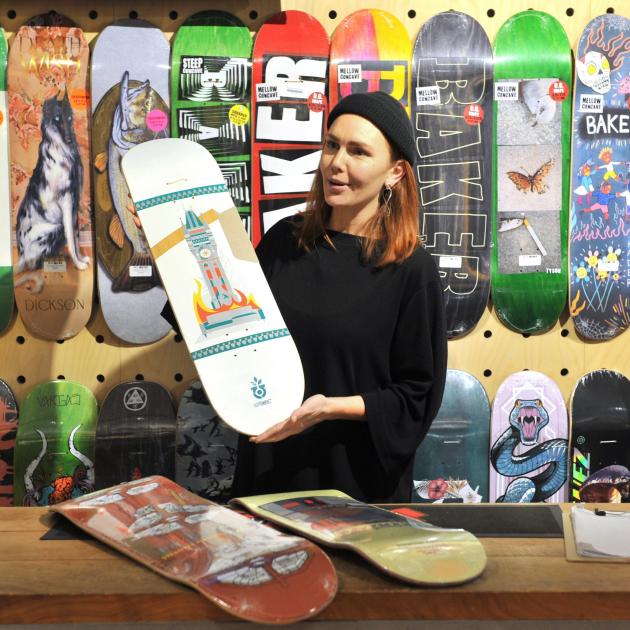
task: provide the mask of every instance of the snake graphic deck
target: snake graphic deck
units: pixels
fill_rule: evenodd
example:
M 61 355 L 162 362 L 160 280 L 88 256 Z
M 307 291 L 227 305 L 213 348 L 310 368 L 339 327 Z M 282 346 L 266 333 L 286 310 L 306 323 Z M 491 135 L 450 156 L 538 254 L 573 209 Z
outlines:
M 410 38 L 404 26 L 393 14 L 377 9 L 363 9 L 350 14 L 336 28 L 331 38 L 330 61 L 329 104 L 331 109 L 343 98 L 351 93 L 382 91 L 389 94 L 403 105 L 409 114 L 410 61 L 412 54 Z
M 0 333 L 7 327 L 12 318 L 14 301 L 13 290 L 13 280 L 11 246 L 11 208 L 9 186 L 9 157 L 8 134 L 7 128 L 8 124 L 6 81 L 7 59 L 7 47 L 4 29 L 0 29 L 0 162 L 5 165 L 0 171 L 0 243 L 3 243 L 0 247 Z
M 511 375 L 501 383 L 494 398 L 491 423 L 490 476 L 490 502 L 522 503 L 531 502 L 566 502 L 568 497 L 568 443 L 569 427 L 566 407 L 562 394 L 554 381 L 542 373 L 526 370 Z
M 484 30 L 474 19 L 463 13 L 449 11 L 433 16 L 421 28 L 414 45 L 412 73 L 411 114 L 417 150 L 416 175 L 421 205 L 421 233 L 425 247 L 434 257 L 443 283 L 448 337 L 454 338 L 465 334 L 474 328 L 486 308 L 490 289 L 490 219 L 492 187 L 493 91 L 492 50 Z
M 99 489 L 156 474 L 175 480 L 175 451 L 176 417 L 173 403 L 170 393 L 158 383 L 146 381 L 131 381 L 117 385 L 107 394 L 100 411 L 96 433 L 95 456 L 95 488 Z
M 55 504 L 94 491 L 94 443 L 97 418 L 97 403 L 92 393 L 84 385 L 66 380 L 55 380 L 36 386 L 22 403 L 14 457 L 14 505 L 42 506 Z
M 231 504 L 244 507 L 254 514 L 328 546 L 354 551 L 385 573 L 407 582 L 424 585 L 447 585 L 470 581 L 482 573 L 487 562 L 484 548 L 476 537 L 463 529 L 441 529 L 424 522 L 359 502 L 336 490 L 284 493 L 232 499 Z
M 303 210 L 319 162 L 328 109 L 325 95 L 328 75 L 329 39 L 322 25 L 313 17 L 301 11 L 282 11 L 266 21 L 257 33 L 253 51 L 252 127 L 253 131 L 252 158 L 252 239 L 256 245 L 264 233 L 275 223 L 282 218 Z
M 13 243 L 12 252 L 15 298 L 21 318 L 31 332 L 45 339 L 60 339 L 72 337 L 82 330 L 91 315 L 93 292 L 92 247 L 93 238 L 90 209 L 89 144 L 89 98 L 87 80 L 89 48 L 81 29 L 71 26 L 29 26 L 20 27 L 10 48 L 8 74 L 11 173 L 11 195 Z
M 603 369 L 590 372 L 580 379 L 573 390 L 570 406 L 572 424 L 571 439 L 571 500 L 577 502 L 630 502 L 630 381 L 621 373 Z
M 182 395 L 177 414 L 177 439 L 175 460 L 176 474 L 175 480 L 180 485 L 203 498 L 223 503 L 230 499 L 236 466 L 237 456 L 238 433 L 223 422 L 209 402 L 200 381 L 193 381 Z
M 173 41 L 171 63 L 171 132 L 173 137 L 187 139 L 198 143 L 210 152 L 219 164 L 233 199 L 249 233 L 250 229 L 251 191 L 250 154 L 251 117 L 250 112 L 252 39 L 248 28 L 234 15 L 221 11 L 202 11 L 187 18 L 178 29 Z
M 524 333 L 544 332 L 555 324 L 566 303 L 567 293 L 567 249 L 571 100 L 571 48 L 563 28 L 555 18 L 541 11 L 528 10 L 510 17 L 498 31 L 494 45 L 495 69 L 495 122 L 494 179 L 496 189 L 493 204 L 493 243 L 491 266 L 491 288 L 494 307 L 501 322 L 513 330 Z
M 304 377 L 298 352 L 283 320 L 230 195 L 219 166 L 208 151 L 199 144 L 181 139 L 163 139 L 140 144 L 123 157 L 123 170 L 155 260 L 182 334 L 209 399 L 219 416 L 233 428 L 243 433 L 256 434 L 287 418 L 303 401 Z
M 128 343 L 151 343 L 165 336 L 172 327 L 160 315 L 167 299 L 138 220 L 120 165 L 122 157 L 129 149 L 145 141 L 169 136 L 169 45 L 162 31 L 141 20 L 123 20 L 106 27 L 99 35 L 94 46 L 91 65 L 92 133 L 92 164 L 99 301 L 104 319 L 114 335 Z
M 199 498 L 164 477 L 153 476 L 97 492 L 52 508 L 94 537 L 166 577 L 194 588 L 223 610 L 245 620 L 273 624 L 287 624 L 314 616 L 329 604 L 336 594 L 337 578 L 333 565 L 325 554 L 313 544 L 298 537 L 286 535 L 226 508 Z
M 14 394 L 6 383 L 0 379 L 0 507 L 13 505 L 14 493 L 14 453 L 18 423 L 18 412 Z
M 414 466 L 414 491 L 413 500 L 422 503 L 479 503 L 488 501 L 488 473 L 490 414 L 490 406 L 486 392 L 480 382 L 472 375 L 462 371 L 448 369 L 441 407 L 428 432 L 416 452 Z
M 630 251 L 628 245 L 630 233 L 630 149 L 628 145 L 628 100 L 630 96 L 630 20 L 620 15 L 605 14 L 596 18 L 587 25 L 580 39 L 576 55 L 575 93 L 573 127 L 573 166 L 571 192 L 570 237 L 570 280 L 569 293 L 570 311 L 576 331 L 583 339 L 606 340 L 617 336 L 630 325 Z

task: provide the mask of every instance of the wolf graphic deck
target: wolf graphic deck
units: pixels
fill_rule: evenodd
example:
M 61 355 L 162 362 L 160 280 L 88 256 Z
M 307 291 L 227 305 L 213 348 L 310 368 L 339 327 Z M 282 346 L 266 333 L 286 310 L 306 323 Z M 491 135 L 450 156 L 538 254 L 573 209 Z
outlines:
M 303 399 L 304 377 L 298 352 L 285 324 L 230 196 L 219 166 L 208 151 L 199 144 L 181 139 L 164 139 L 144 143 L 129 151 L 123 159 L 123 170 L 148 241 L 181 331 L 209 399 L 219 416 L 234 429 L 247 434 L 256 434 L 285 419 L 300 405 Z
M 542 373 L 526 370 L 512 374 L 501 383 L 494 398 L 491 423 L 490 478 L 490 502 L 522 503 L 531 502 L 566 502 L 568 498 L 568 441 L 569 431 L 567 411 L 562 394 L 554 381 Z
M 328 110 L 326 95 L 328 73 L 329 39 L 322 25 L 313 17 L 301 11 L 290 10 L 278 13 L 267 20 L 258 31 L 253 49 L 252 140 L 252 239 L 255 245 L 267 230 L 280 219 L 303 210 L 319 162 Z
M 182 395 L 177 414 L 177 440 L 175 460 L 176 473 L 175 482 L 203 498 L 223 503 L 230 499 L 236 466 L 237 456 L 238 433 L 223 422 L 207 399 L 201 383 L 197 380 L 192 382 Z
M 94 442 L 97 417 L 97 403 L 91 391 L 81 384 L 65 380 L 57 380 L 37 385 L 22 403 L 14 459 L 14 505 L 37 506 L 52 505 L 94 490 Z
M 570 409 L 572 423 L 571 436 L 571 500 L 575 502 L 608 502 L 613 503 L 630 502 L 630 381 L 621 373 L 603 369 L 590 372 L 578 381 L 571 396 Z
M 12 248 L 15 297 L 21 318 L 31 332 L 46 339 L 62 339 L 76 335 L 86 324 L 91 314 L 93 294 L 92 243 L 93 238 L 90 210 L 89 143 L 89 97 L 87 79 L 89 48 L 81 30 L 71 26 L 22 26 L 17 33 L 9 52 L 8 81 L 11 166 Z
M 13 505 L 14 495 L 14 454 L 18 423 L 18 412 L 14 394 L 6 383 L 0 379 L 0 507 Z
M 413 54 L 411 108 L 417 153 L 416 174 L 421 205 L 421 233 L 425 247 L 434 257 L 443 283 L 448 337 L 454 338 L 465 334 L 474 328 L 486 308 L 490 289 L 490 226 L 492 167 L 493 87 L 492 50 L 484 30 L 474 19 L 463 13 L 449 11 L 434 16 L 422 25 L 416 40 Z
M 571 50 L 566 34 L 558 21 L 547 13 L 530 10 L 513 15 L 500 28 L 494 43 L 495 138 L 494 161 L 493 243 L 491 262 L 491 289 L 494 308 L 501 322 L 513 330 L 524 333 L 544 332 L 555 324 L 566 303 L 567 293 L 567 249 L 571 100 Z
M 128 343 L 151 343 L 165 336 L 172 328 L 160 314 L 167 300 L 132 203 L 120 166 L 121 158 L 130 148 L 145 141 L 169 136 L 169 45 L 162 31 L 141 20 L 122 20 L 106 27 L 99 35 L 94 46 L 91 65 L 92 135 L 92 164 L 99 301 L 104 319 L 114 335 Z
M 480 382 L 472 375 L 462 371 L 449 368 L 441 407 L 428 432 L 416 452 L 414 466 L 414 491 L 413 500 L 422 503 L 479 503 L 488 501 L 488 462 L 489 456 L 490 406 L 486 392 Z
M 334 490 L 283 493 L 233 499 L 231 503 L 244 507 L 254 514 L 328 546 L 354 551 L 382 571 L 391 576 L 410 583 L 424 585 L 446 585 L 466 582 L 478 577 L 486 566 L 486 556 L 483 546 L 475 536 L 462 529 L 444 529 L 376 507 L 356 501 L 344 493 Z
M 236 206 L 249 232 L 251 208 L 250 140 L 251 128 L 250 102 L 251 90 L 251 63 L 252 39 L 248 28 L 234 15 L 221 11 L 202 11 L 187 18 L 178 29 L 173 42 L 171 62 L 171 136 L 197 142 L 208 150 L 218 162 Z
M 115 386 L 107 395 L 101 407 L 96 432 L 95 455 L 95 488 L 99 489 L 155 474 L 159 474 L 173 480 L 175 476 L 175 452 L 176 418 L 171 394 L 160 384 L 148 381 L 130 381 Z
M 14 301 L 13 290 L 13 281 L 11 247 L 11 210 L 9 186 L 9 161 L 7 96 L 6 87 L 7 53 L 7 46 L 4 30 L 0 28 L 0 163 L 5 164 L 0 171 L 0 244 L 0 305 L 0 333 L 7 327 L 12 318 Z
M 409 114 L 410 61 L 412 54 L 410 38 L 404 26 L 393 14 L 377 9 L 363 9 L 350 14 L 336 28 L 331 39 L 330 60 L 329 105 L 331 109 L 343 98 L 352 93 L 382 91 L 387 93 L 400 102 Z
M 617 336 L 630 325 L 630 250 L 628 243 L 630 232 L 630 149 L 628 145 L 628 99 L 630 95 L 630 20 L 620 15 L 605 14 L 596 18 L 587 25 L 580 39 L 576 55 L 575 93 L 573 127 L 573 166 L 571 190 L 570 239 L 570 278 L 569 293 L 570 311 L 576 331 L 583 339 L 606 340 Z
M 286 535 L 226 508 L 200 498 L 163 477 L 153 476 L 97 492 L 52 508 L 94 537 L 166 577 L 194 588 L 226 612 L 245 620 L 271 624 L 287 624 L 314 616 L 331 602 L 337 591 L 337 578 L 333 565 L 325 554 L 315 545 L 298 537 Z

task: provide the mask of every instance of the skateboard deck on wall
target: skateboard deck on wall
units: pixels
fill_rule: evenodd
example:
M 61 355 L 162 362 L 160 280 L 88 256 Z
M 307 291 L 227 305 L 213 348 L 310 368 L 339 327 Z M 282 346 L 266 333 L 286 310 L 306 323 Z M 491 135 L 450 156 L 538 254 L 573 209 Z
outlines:
M 266 21 L 257 32 L 253 51 L 252 138 L 252 239 L 256 245 L 264 233 L 277 221 L 304 209 L 307 195 L 318 167 L 328 111 L 326 96 L 328 73 L 329 38 L 321 24 L 313 17 L 304 12 L 291 10 L 278 13 Z
M 139 216 L 182 334 L 209 399 L 219 416 L 237 431 L 249 434 L 256 434 L 285 419 L 301 404 L 303 397 L 304 377 L 298 352 L 282 318 L 229 193 L 219 167 L 210 153 L 197 143 L 181 139 L 164 139 L 144 143 L 129 151 L 123 159 L 123 169 Z
M 167 300 L 132 203 L 120 164 L 123 155 L 132 147 L 147 140 L 169 137 L 169 44 L 161 31 L 143 20 L 123 20 L 106 27 L 99 35 L 94 46 L 91 64 L 92 132 L 92 170 L 94 185 L 94 207 L 99 299 L 105 321 L 113 334 L 128 343 L 151 343 L 165 336 L 172 328 L 160 314 Z
M 337 591 L 337 578 L 333 565 L 325 554 L 313 544 L 297 537 L 286 535 L 226 508 L 197 497 L 164 477 L 153 476 L 97 492 L 86 497 L 56 505 L 53 509 L 96 538 L 167 578 L 190 586 L 228 613 L 245 620 L 273 624 L 287 624 L 314 616 L 331 602 Z
M 183 394 L 177 411 L 177 439 L 175 461 L 176 474 L 175 481 L 180 485 L 203 498 L 223 503 L 230 498 L 236 468 L 238 433 L 223 422 L 209 402 L 200 381 L 196 380 L 192 382 Z
M 571 437 L 571 500 L 575 502 L 630 502 L 630 382 L 622 373 L 603 369 L 589 372 L 577 382 L 571 397 L 570 408 L 572 424 Z
M 354 500 L 344 493 L 334 490 L 316 491 L 263 495 L 233 499 L 231 503 L 244 507 L 254 514 L 328 546 L 354 551 L 385 573 L 400 580 L 421 585 L 447 585 L 470 581 L 482 573 L 486 564 L 486 555 L 482 544 L 470 533 L 461 529 L 444 529 Z
M 11 251 L 11 210 L 9 186 L 9 157 L 8 134 L 7 130 L 8 122 L 6 83 L 7 55 L 7 47 L 4 29 L 0 28 L 0 161 L 3 165 L 0 171 L 0 320 L 0 333 L 7 327 L 12 318 L 14 301 L 13 292 L 13 281 Z
M 484 30 L 474 19 L 464 13 L 449 11 L 434 16 L 424 23 L 417 36 L 413 52 L 412 73 L 411 112 L 417 151 L 416 174 L 421 205 L 421 234 L 426 249 L 435 257 L 444 288 L 447 334 L 450 339 L 461 336 L 472 330 L 481 317 L 487 304 L 490 288 L 490 223 L 492 170 L 493 87 L 492 50 Z
M 197 142 L 206 148 L 218 162 L 236 206 L 249 232 L 251 208 L 250 139 L 251 130 L 250 111 L 252 39 L 248 28 L 234 15 L 221 11 L 202 11 L 187 18 L 178 29 L 172 44 L 171 71 L 171 136 Z
M 450 369 L 447 372 L 445 389 L 441 406 L 428 432 L 416 452 L 414 467 L 414 489 L 413 500 L 422 503 L 479 503 L 488 501 L 488 465 L 489 451 L 490 407 L 487 395 L 481 383 L 472 375 L 462 371 Z
M 495 396 L 492 409 L 490 444 L 490 502 L 522 503 L 531 502 L 566 502 L 568 497 L 568 438 L 569 430 L 566 406 L 562 394 L 554 381 L 542 373 L 526 370 L 512 374 L 500 384 Z
M 107 395 L 101 407 L 96 431 L 95 454 L 95 488 L 99 489 L 155 474 L 159 474 L 170 479 L 175 479 L 175 444 L 176 422 L 175 411 L 170 393 L 158 383 L 146 381 L 130 381 L 115 386 Z
M 51 505 L 90 492 L 94 489 L 94 441 L 97 418 L 97 402 L 90 390 L 81 384 L 66 380 L 54 380 L 36 386 L 22 403 L 14 457 L 14 505 L 37 506 Z
M 89 142 L 89 94 L 87 88 L 89 48 L 81 30 L 75 26 L 28 26 L 20 27 L 10 48 L 8 75 L 11 170 L 11 196 L 13 243 L 12 253 L 15 297 L 21 318 L 31 332 L 45 339 L 61 339 L 74 336 L 85 326 L 91 314 L 93 293 L 92 242 L 93 238 L 90 211 Z M 35 19 L 36 24 L 64 23 L 61 15 L 51 14 Z M 43 204 L 42 199 L 55 200 Z
M 14 493 L 14 453 L 18 423 L 18 412 L 14 394 L 6 383 L 0 379 L 0 507 L 13 505 Z
M 619 121 L 627 121 L 630 90 L 630 20 L 620 15 L 606 14 L 596 18 L 587 25 L 580 38 L 576 55 L 575 93 L 573 127 L 573 166 L 571 187 L 570 240 L 570 276 L 569 295 L 570 311 L 576 331 L 583 339 L 604 340 L 617 336 L 630 325 L 629 285 L 630 255 L 628 244 L 630 233 L 630 152 L 627 129 Z
M 337 26 L 331 38 L 330 59 L 329 104 L 331 109 L 344 97 L 352 93 L 382 91 L 389 94 L 401 103 L 409 114 L 410 61 L 412 54 L 410 38 L 404 26 L 393 14 L 377 9 L 363 9 L 350 14 Z
M 499 29 L 494 44 L 495 135 L 494 168 L 496 191 L 493 203 L 493 243 L 491 266 L 491 289 L 494 308 L 501 322 L 513 330 L 524 333 L 544 332 L 555 324 L 566 303 L 567 291 L 567 231 L 570 151 L 571 85 L 571 48 L 563 28 L 555 18 L 541 11 L 528 10 L 512 16 Z

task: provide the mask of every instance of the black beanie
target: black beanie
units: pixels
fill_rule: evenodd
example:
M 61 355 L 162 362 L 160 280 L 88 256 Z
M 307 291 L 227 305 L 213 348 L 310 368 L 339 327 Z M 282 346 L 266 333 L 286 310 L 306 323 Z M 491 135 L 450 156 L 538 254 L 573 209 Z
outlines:
M 389 95 L 383 92 L 375 92 L 351 94 L 339 101 L 329 114 L 327 122 L 329 129 L 336 118 L 343 114 L 355 114 L 368 120 L 378 128 L 400 154 L 405 159 L 413 166 L 416 158 L 416 151 L 411 123 L 405 110 L 399 102 Z

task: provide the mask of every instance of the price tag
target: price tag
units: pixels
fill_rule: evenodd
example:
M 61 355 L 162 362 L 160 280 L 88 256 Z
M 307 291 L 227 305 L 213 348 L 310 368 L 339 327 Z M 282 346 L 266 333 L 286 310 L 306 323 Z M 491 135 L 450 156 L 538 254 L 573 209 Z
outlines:
M 541 256 L 539 255 L 519 255 L 519 267 L 527 267 L 540 266 L 542 261 Z
M 462 256 L 439 256 L 439 268 L 462 268 Z
M 151 277 L 153 273 L 153 269 L 151 265 L 145 265 L 141 266 L 135 265 L 137 266 L 129 266 L 129 277 Z

